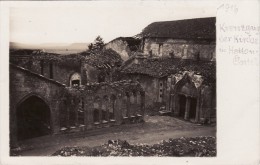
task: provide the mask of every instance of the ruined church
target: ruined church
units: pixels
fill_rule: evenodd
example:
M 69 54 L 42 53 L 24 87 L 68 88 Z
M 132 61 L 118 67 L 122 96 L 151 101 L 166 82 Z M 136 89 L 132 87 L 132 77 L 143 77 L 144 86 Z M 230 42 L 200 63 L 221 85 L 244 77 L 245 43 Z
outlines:
M 119 37 L 106 44 L 103 50 L 98 52 L 84 52 L 76 54 L 64 55 L 49 53 L 39 50 L 10 50 L 10 146 L 16 146 L 20 141 L 50 134 L 56 134 L 89 130 L 118 125 L 132 123 L 144 122 L 146 111 L 159 104 L 158 112 L 176 117 L 196 123 L 202 122 L 206 123 L 215 122 L 216 118 L 216 56 L 215 51 L 216 41 L 216 18 L 200 18 L 195 19 L 160 22 L 156 22 L 149 25 L 139 34 L 134 37 Z

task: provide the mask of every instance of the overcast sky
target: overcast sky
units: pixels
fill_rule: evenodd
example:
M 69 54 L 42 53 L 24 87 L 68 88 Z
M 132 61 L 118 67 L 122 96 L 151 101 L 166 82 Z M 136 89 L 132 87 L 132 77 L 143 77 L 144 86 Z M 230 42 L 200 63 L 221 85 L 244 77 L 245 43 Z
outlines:
M 185 1 L 181 3 L 176 1 L 158 1 L 150 2 L 137 1 L 133 2 L 129 1 L 125 2 L 114 1 L 106 2 L 90 2 L 72 3 L 72 5 L 65 3 L 48 3 L 48 5 L 32 5 L 28 4 L 20 7 L 14 7 L 10 9 L 10 42 L 16 42 L 33 44 L 48 43 L 88 43 L 93 41 L 97 35 L 101 35 L 106 42 L 118 37 L 122 36 L 126 37 L 135 35 L 139 33 L 148 25 L 153 22 L 160 21 L 166 21 L 184 19 L 216 16 L 216 5 L 205 1 L 201 1 L 191 2 Z

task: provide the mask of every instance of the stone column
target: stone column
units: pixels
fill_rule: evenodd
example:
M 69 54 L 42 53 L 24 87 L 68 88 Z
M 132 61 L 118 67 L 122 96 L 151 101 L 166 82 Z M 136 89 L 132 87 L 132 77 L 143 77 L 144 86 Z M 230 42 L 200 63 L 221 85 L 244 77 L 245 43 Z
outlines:
M 109 121 L 109 109 L 111 106 L 110 107 L 111 103 L 111 99 L 107 98 L 109 99 L 105 102 L 105 106 L 106 110 L 105 108 L 106 112 L 106 121 Z
M 84 108 L 83 110 L 84 114 L 84 122 L 85 128 L 87 128 L 88 122 L 88 108 L 86 108 L 90 105 L 87 104 L 87 99 L 83 98 L 82 97 L 82 101 L 83 99 L 85 100 L 81 103 L 85 105 L 83 106 Z
M 127 110 L 126 115 L 129 119 L 130 117 L 130 95 L 128 93 L 126 94 L 127 98 L 126 106 Z
M 208 119 L 208 123 L 211 124 L 211 116 L 213 109 L 213 102 L 212 104 L 213 100 L 212 102 L 213 97 L 212 92 L 212 88 L 210 88 L 210 97 L 209 102 L 210 100 L 209 106 Z
M 179 97 L 178 94 L 174 94 L 173 104 L 174 110 L 174 115 L 177 116 L 179 115 L 180 111 L 179 101 Z
M 74 120 L 75 124 L 76 128 L 78 125 L 78 111 L 79 105 L 79 101 L 77 98 L 75 103 L 74 101 L 74 108 L 75 118 L 75 122 Z
M 118 94 L 118 96 L 115 102 L 114 119 L 115 118 L 117 126 L 118 124 L 119 126 L 122 122 L 123 116 L 122 112 L 123 114 L 122 109 L 123 99 L 121 94 Z
M 169 110 L 173 115 L 174 107 L 174 101 L 173 103 L 174 98 L 174 94 L 170 94 L 170 102 L 169 107 L 170 105 Z
M 52 133 L 55 134 L 59 133 L 60 129 L 59 118 L 59 100 L 52 100 L 52 101 L 50 109 L 51 113 L 51 118 L 50 125 L 52 129 Z
M 189 119 L 190 106 L 191 100 L 190 96 L 188 96 L 186 97 L 186 101 L 185 114 L 184 119 L 187 120 Z
M 111 119 L 114 119 L 115 121 L 115 117 L 116 105 L 116 99 L 111 99 L 111 104 L 112 102 L 111 106 L 112 112 L 113 115 Z M 109 119 L 110 121 L 110 118 Z
M 103 102 L 101 101 L 100 100 L 99 104 L 98 108 L 99 107 L 98 111 L 99 109 L 99 123 L 102 123 L 102 106 Z
M 133 115 L 136 116 L 137 114 L 137 109 L 138 105 L 137 100 L 137 94 L 135 92 L 134 97 L 134 109 L 133 107 L 134 111 L 133 109 Z
M 93 120 L 93 113 L 94 109 L 93 100 L 90 96 L 87 96 L 86 99 L 85 109 L 86 113 L 87 116 L 85 116 L 86 118 L 86 122 L 85 124 L 87 128 L 88 129 L 92 128 Z
M 69 100 L 67 100 L 66 103 L 66 126 L 69 130 L 70 126 L 70 109 Z
M 196 108 L 196 114 L 195 121 L 197 124 L 200 120 L 200 106 L 201 92 L 200 94 L 201 91 L 199 87 L 198 92 L 198 94 Z
M 141 114 L 144 120 L 145 110 L 145 92 L 142 92 L 141 97 Z

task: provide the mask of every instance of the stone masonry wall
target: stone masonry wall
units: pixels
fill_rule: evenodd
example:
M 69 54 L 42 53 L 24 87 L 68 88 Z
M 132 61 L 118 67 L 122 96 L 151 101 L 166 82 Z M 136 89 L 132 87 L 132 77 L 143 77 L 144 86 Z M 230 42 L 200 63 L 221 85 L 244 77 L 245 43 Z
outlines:
M 108 49 L 110 48 L 118 53 L 124 61 L 128 59 L 130 56 L 131 51 L 130 50 L 126 42 L 127 41 L 119 40 L 115 40 L 111 42 L 110 42 L 107 44 L 106 44 L 105 48 Z
M 16 110 L 19 104 L 23 101 L 30 96 L 36 96 L 43 99 L 49 107 L 51 112 L 51 129 L 53 133 L 57 133 L 59 130 L 59 117 L 58 104 L 60 103 L 60 99 L 63 94 L 64 90 L 64 86 L 59 83 L 52 80 L 47 79 L 30 71 L 16 66 L 10 65 L 10 117 L 11 143 L 16 143 Z
M 69 64 L 65 66 L 64 67 L 62 63 L 55 61 L 47 60 L 43 60 L 33 59 L 29 56 L 28 56 L 24 58 L 14 57 L 16 58 L 15 60 L 11 60 L 11 62 L 17 65 L 30 70 L 38 74 L 41 74 L 46 77 L 52 79 L 68 86 L 70 85 L 70 77 L 73 73 L 77 72 L 78 73 L 82 75 L 80 76 L 84 76 L 84 73 L 80 73 L 82 72 L 81 68 L 82 69 L 80 64 L 76 66 L 75 65 L 71 65 L 71 67 Z M 51 77 L 50 73 L 51 74 L 50 70 L 51 66 L 49 65 L 52 65 L 52 78 Z
M 216 56 L 215 49 L 215 45 L 216 45 L 215 41 L 194 41 L 175 39 L 168 39 L 150 38 L 146 38 L 144 42 L 143 51 L 144 54 L 148 54 L 151 53 L 156 56 L 163 57 L 167 56 L 171 56 L 172 53 L 176 58 L 191 59 L 197 59 L 197 55 L 199 54 L 199 58 L 205 60 L 215 60 Z

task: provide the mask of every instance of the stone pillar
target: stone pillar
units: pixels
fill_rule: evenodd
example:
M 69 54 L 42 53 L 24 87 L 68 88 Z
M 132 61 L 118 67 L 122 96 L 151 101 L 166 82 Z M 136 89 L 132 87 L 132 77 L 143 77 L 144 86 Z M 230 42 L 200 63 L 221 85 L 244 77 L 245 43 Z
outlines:
M 50 109 L 51 113 L 51 118 L 50 125 L 52 129 L 52 133 L 55 134 L 59 133 L 60 129 L 59 118 L 59 100 L 52 100 L 52 101 Z
M 170 101 L 169 99 L 170 103 L 169 106 L 169 110 L 173 115 L 174 107 L 174 101 L 173 103 L 174 98 L 174 94 L 170 94 Z
M 102 106 L 103 102 L 101 101 L 100 100 L 99 104 L 98 108 L 99 107 L 98 111 L 99 109 L 99 123 L 102 123 Z
M 86 97 L 85 106 L 85 111 L 86 117 L 85 115 L 86 121 L 85 119 L 85 124 L 87 128 L 88 129 L 92 128 L 93 120 L 93 113 L 94 109 L 93 100 L 91 97 Z
M 84 124 L 87 129 L 88 121 L 88 111 L 87 107 L 89 106 L 87 103 L 87 99 L 82 98 L 83 101 L 83 99 L 85 100 L 81 103 L 85 105 L 83 107 L 85 108 L 83 109 L 84 115 Z
M 200 94 L 201 91 L 199 87 L 198 92 L 198 94 L 196 108 L 196 114 L 195 121 L 196 123 L 200 122 L 200 106 L 201 92 Z
M 67 100 L 66 103 L 66 127 L 69 128 L 70 128 L 70 109 L 69 100 Z
M 130 97 L 129 93 L 126 94 L 127 98 L 126 106 L 127 110 L 126 115 L 129 119 L 130 117 Z
M 200 98 L 197 98 L 196 110 L 196 114 L 195 121 L 197 124 L 200 120 Z
M 209 106 L 208 119 L 208 123 L 211 124 L 211 116 L 213 109 L 213 102 L 212 104 L 213 100 L 212 102 L 213 97 L 212 92 L 212 88 L 210 88 L 210 97 L 209 101 L 211 102 L 209 104 L 210 108 Z
M 144 120 L 145 110 L 145 92 L 142 92 L 141 95 L 141 114 Z
M 74 101 L 74 109 L 75 117 L 75 122 L 74 120 L 75 123 L 76 128 L 79 124 L 78 123 L 78 111 L 79 105 L 79 101 L 77 98 L 75 103 Z
M 184 119 L 187 120 L 189 119 L 190 106 L 191 100 L 190 96 L 188 96 L 186 97 L 186 101 L 185 114 Z
M 112 98 L 114 99 L 111 99 L 111 110 L 113 115 L 112 118 L 109 118 L 109 120 L 112 119 L 115 120 L 115 116 L 116 106 L 116 98 Z
M 137 100 L 137 94 L 135 92 L 134 97 L 134 101 L 133 114 L 134 116 L 137 115 L 137 109 L 138 105 Z
M 107 98 L 109 99 L 105 102 L 105 106 L 106 110 L 105 108 L 106 112 L 106 121 L 109 121 L 109 108 L 112 107 L 108 105 L 111 105 L 111 99 Z
M 123 99 L 121 94 L 119 94 L 115 102 L 114 119 L 115 118 L 117 126 L 118 124 L 119 126 L 122 122 L 123 116 L 122 112 L 123 113 L 122 111 Z
M 174 94 L 173 103 L 174 110 L 172 111 L 174 111 L 174 115 L 177 116 L 179 115 L 180 111 L 179 101 L 179 97 L 178 94 Z
M 169 77 L 167 77 L 166 86 L 165 94 L 166 98 L 165 96 L 166 107 L 166 111 L 170 111 L 171 96 L 170 92 L 171 86 L 171 78 Z

